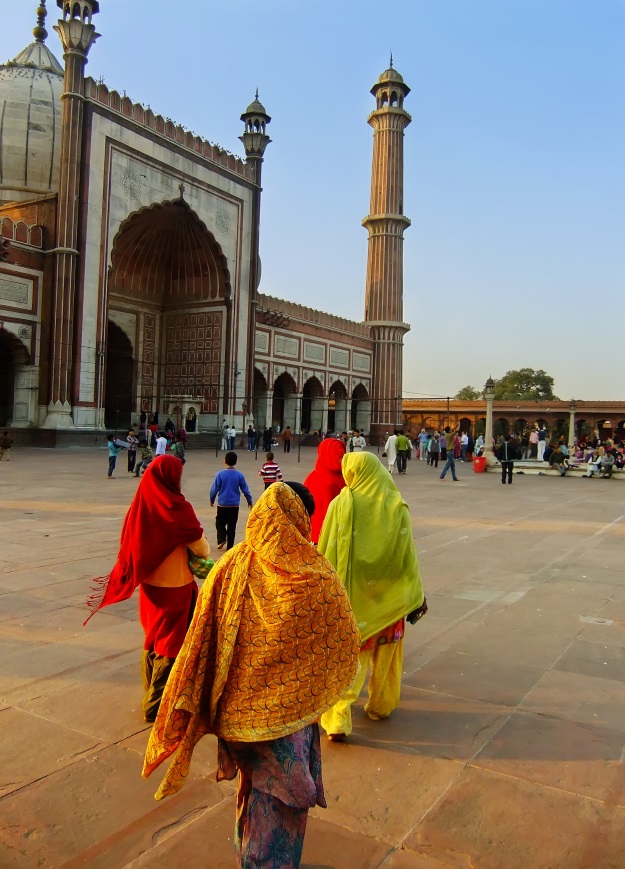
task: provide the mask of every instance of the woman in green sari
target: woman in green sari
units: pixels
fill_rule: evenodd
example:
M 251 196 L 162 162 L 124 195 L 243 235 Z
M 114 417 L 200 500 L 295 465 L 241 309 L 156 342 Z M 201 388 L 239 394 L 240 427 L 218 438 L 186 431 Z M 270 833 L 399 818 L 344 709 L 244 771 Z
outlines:
M 335 568 L 347 591 L 361 636 L 358 674 L 350 690 L 322 717 L 321 722 L 331 740 L 343 742 L 352 729 L 351 706 L 360 694 L 370 667 L 371 673 L 365 710 L 372 720 L 386 719 L 400 702 L 405 617 L 413 624 L 427 612 L 408 507 L 388 472 L 374 454 L 363 452 L 346 454 L 341 463 L 346 486 L 330 504 L 322 529 L 318 547 Z

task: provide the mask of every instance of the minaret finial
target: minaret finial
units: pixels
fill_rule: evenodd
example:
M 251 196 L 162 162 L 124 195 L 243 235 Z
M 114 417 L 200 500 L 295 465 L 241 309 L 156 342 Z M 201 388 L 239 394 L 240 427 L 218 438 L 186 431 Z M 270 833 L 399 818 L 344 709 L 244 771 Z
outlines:
M 259 90 L 257 86 L 255 94 L 255 98 L 258 102 L 259 98 Z
M 45 27 L 45 20 L 47 16 L 47 10 L 45 4 L 45 0 L 40 0 L 40 4 L 37 9 L 37 24 L 33 31 L 33 35 L 35 38 L 36 42 L 43 44 L 48 35 L 48 33 Z
M 393 66 L 393 58 L 392 49 L 390 52 L 390 67 L 392 70 Z

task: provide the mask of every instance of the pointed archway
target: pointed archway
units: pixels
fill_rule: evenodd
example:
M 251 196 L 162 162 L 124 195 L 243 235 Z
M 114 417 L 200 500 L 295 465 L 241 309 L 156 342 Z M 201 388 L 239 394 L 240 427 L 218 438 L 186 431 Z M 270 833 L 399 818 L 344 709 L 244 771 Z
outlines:
M 115 322 L 109 321 L 107 331 L 105 406 L 105 426 L 118 430 L 131 427 L 131 415 L 136 409 L 133 402 L 135 390 L 134 385 L 134 361 L 132 343 L 123 330 Z
M 315 429 L 319 430 L 322 426 L 323 418 L 323 388 L 317 377 L 312 377 L 304 384 L 302 396 L 301 428 L 302 432 L 310 432 Z
M 132 407 L 147 412 L 166 411 L 166 406 L 192 402 L 198 414 L 198 427 L 215 428 L 218 420 L 230 414 L 235 367 L 232 357 L 231 285 L 227 259 L 215 238 L 183 198 L 144 208 L 130 215 L 121 225 L 113 243 L 108 291 L 109 310 L 131 319 L 137 335 L 136 358 L 138 363 L 133 385 Z
M 277 379 L 274 384 L 272 412 L 272 423 L 274 428 L 278 427 L 282 431 L 289 425 L 293 431 L 297 431 L 297 386 L 292 376 L 285 371 Z
M 13 423 L 22 424 L 29 424 L 28 414 L 22 417 L 18 412 L 16 420 L 16 405 L 24 404 L 18 397 L 24 386 L 20 389 L 18 382 L 21 373 L 30 363 L 29 353 L 24 345 L 18 338 L 0 325 L 0 426 L 7 426 Z
M 369 431 L 371 415 L 371 406 L 368 393 L 364 386 L 361 382 L 354 389 L 352 393 L 350 424 L 351 429 L 356 429 L 367 432 Z

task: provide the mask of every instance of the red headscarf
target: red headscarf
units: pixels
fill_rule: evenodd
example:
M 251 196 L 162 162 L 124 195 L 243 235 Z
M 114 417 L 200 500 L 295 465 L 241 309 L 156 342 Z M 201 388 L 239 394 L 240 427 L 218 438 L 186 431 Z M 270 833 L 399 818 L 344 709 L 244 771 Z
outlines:
M 327 438 L 318 445 L 318 456 L 314 470 L 305 479 L 304 484 L 313 495 L 315 502 L 315 509 L 311 519 L 311 539 L 314 543 L 318 542 L 323 522 L 330 503 L 340 492 L 345 485 L 341 469 L 341 462 L 346 450 L 344 441 L 334 438 Z
M 130 598 L 137 586 L 153 572 L 179 545 L 193 543 L 202 536 L 203 531 L 192 506 L 181 493 L 182 462 L 175 456 L 166 454 L 158 457 L 148 465 L 123 524 L 119 551 L 116 563 L 108 576 L 95 579 L 97 589 L 87 603 L 92 609 L 89 619 L 99 608 Z

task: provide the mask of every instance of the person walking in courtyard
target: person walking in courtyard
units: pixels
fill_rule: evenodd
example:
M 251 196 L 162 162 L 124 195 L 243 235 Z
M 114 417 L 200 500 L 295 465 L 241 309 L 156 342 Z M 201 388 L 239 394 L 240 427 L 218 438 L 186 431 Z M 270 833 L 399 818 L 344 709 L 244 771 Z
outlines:
M 137 446 L 139 442 L 132 427 L 128 433 L 126 440 L 128 444 L 128 453 L 127 460 L 128 458 L 127 467 L 128 473 L 134 472 L 137 454 Z
M 444 430 L 439 439 L 440 451 L 440 456 L 442 461 L 446 461 L 447 457 L 446 436 Z
M 342 470 L 342 460 L 346 452 L 346 448 L 342 439 L 328 438 L 320 443 L 317 449 L 317 458 L 315 467 L 305 479 L 304 484 L 312 494 L 315 502 L 315 509 L 311 519 L 311 539 L 314 544 L 318 543 L 322 527 L 329 505 L 345 486 Z
M 157 457 L 166 453 L 168 444 L 167 439 L 164 433 L 160 432 L 156 440 L 155 451 L 155 456 Z
M 210 503 L 212 508 L 217 498 L 216 530 L 217 534 L 217 548 L 221 550 L 225 545 L 228 550 L 233 547 L 238 519 L 241 493 L 243 493 L 250 509 L 252 505 L 252 498 L 248 485 L 244 476 L 236 467 L 238 457 L 236 452 L 228 451 L 225 456 L 225 468 L 217 473 L 210 490 Z
M 502 443 L 497 450 L 496 454 L 501 464 L 502 476 L 502 484 L 505 484 L 507 479 L 508 484 L 512 484 L 512 477 L 514 464 L 514 460 L 518 457 L 518 449 L 512 441 L 510 434 L 506 434 Z
M 286 426 L 286 427 L 283 433 L 283 451 L 286 453 L 290 453 L 291 447 L 292 432 L 290 426 Z
M 10 453 L 13 443 L 13 439 L 9 435 L 7 431 L 5 431 L 0 438 L 0 461 L 5 460 L 10 462 Z
M 419 453 L 419 459 L 424 462 L 427 458 L 428 450 L 428 445 L 429 435 L 423 427 L 418 435 Z
M 272 484 L 283 479 L 281 470 L 279 466 L 275 461 L 273 452 L 269 450 L 266 454 L 266 460 L 265 462 L 259 471 L 259 475 L 263 480 L 265 490 Z
M 451 429 L 450 426 L 446 426 L 444 430 L 444 435 L 446 454 L 447 458 L 446 463 L 440 475 L 440 480 L 444 479 L 448 471 L 451 471 L 453 481 L 458 481 L 456 474 L 455 461 L 454 442 L 456 435 Z
M 120 444 L 116 440 L 114 435 L 110 435 L 107 437 L 108 445 L 108 479 L 114 479 L 114 473 L 116 466 L 116 460 L 122 448 Z
M 229 449 L 229 433 L 230 427 L 225 418 L 222 425 L 221 442 L 221 450 L 226 451 Z
M 346 486 L 330 505 L 322 529 L 318 548 L 336 569 L 347 591 L 361 636 L 358 674 L 354 683 L 338 702 L 321 717 L 321 724 L 332 741 L 344 741 L 352 730 L 351 707 L 359 695 L 370 666 L 371 674 L 365 711 L 372 720 L 386 719 L 399 704 L 402 673 L 404 618 L 415 621 L 427 611 L 408 507 L 377 457 L 370 453 L 347 453 L 341 462 Z
M 174 435 L 173 438 L 172 444 L 170 449 L 170 453 L 176 457 L 184 464 L 186 463 L 185 450 L 184 442 L 180 439 L 178 435 Z
M 360 452 L 366 449 L 366 441 L 361 432 L 355 428 L 350 439 L 348 448 L 350 452 Z
M 469 442 L 469 437 L 467 432 L 462 432 L 460 439 L 460 451 L 461 449 L 460 459 L 463 463 L 467 461 L 467 457 Z
M 140 452 L 139 459 L 135 466 L 135 476 L 140 477 L 142 470 L 144 473 L 148 466 L 153 460 L 154 457 L 152 448 L 147 440 L 142 440 L 139 445 Z
M 146 750 L 143 773 L 147 779 L 165 760 L 172 759 L 156 795 L 158 800 L 177 792 L 187 779 L 195 745 L 206 734 L 217 735 L 217 781 L 238 779 L 234 843 L 237 865 L 245 869 L 299 869 L 309 809 L 316 805 L 325 808 L 318 718 L 347 691 L 357 673 L 360 638 L 347 595 L 334 569 L 310 542 L 310 513 L 314 513 L 313 498 L 301 484 L 276 482 L 263 493 L 250 514 L 244 540 L 218 562 L 204 583 L 187 637 L 173 669 Z
M 403 429 L 400 429 L 396 440 L 395 445 L 397 456 L 397 460 L 398 474 L 406 474 L 408 456 L 410 451 L 410 442 L 407 436 L 404 434 Z
M 169 673 L 182 645 L 193 611 L 198 589 L 189 566 L 189 551 L 206 560 L 211 552 L 193 508 L 181 492 L 182 463 L 174 456 L 164 455 L 154 460 L 145 472 L 124 521 L 117 560 L 109 575 L 95 580 L 97 591 L 90 597 L 91 616 L 102 608 L 129 598 L 139 586 L 139 615 L 145 634 L 142 668 L 144 689 L 143 714 L 147 722 L 154 722 Z
M 541 426 L 537 432 L 537 457 L 538 461 L 544 461 L 544 454 L 546 447 L 546 443 L 547 433 L 544 427 L 545 426 Z
M 247 447 L 248 451 L 253 451 L 255 444 L 255 432 L 254 427 L 250 424 L 247 431 Z
M 398 430 L 394 430 L 393 434 L 389 436 L 384 447 L 384 452 L 386 455 L 389 473 L 393 476 L 393 472 L 397 465 L 397 454 L 396 445 L 398 434 Z
M 538 430 L 535 428 L 530 431 L 528 441 L 529 439 L 529 458 L 537 458 L 538 452 Z
M 228 430 L 228 450 L 232 452 L 235 448 L 236 434 L 236 429 L 233 424 Z
M 440 438 L 439 434 L 436 430 L 431 436 L 428 445 L 428 464 L 438 469 L 440 450 Z

